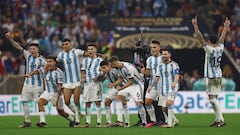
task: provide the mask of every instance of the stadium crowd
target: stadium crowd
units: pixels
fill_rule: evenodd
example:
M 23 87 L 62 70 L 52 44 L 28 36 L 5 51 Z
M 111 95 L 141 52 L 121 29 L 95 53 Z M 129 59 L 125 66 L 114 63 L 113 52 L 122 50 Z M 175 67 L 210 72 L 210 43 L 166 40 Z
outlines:
M 81 0 L 83 1 L 75 0 L 0 0 L 0 52 L 0 81 L 5 76 L 9 74 L 24 74 L 25 70 L 25 60 L 10 44 L 4 36 L 7 31 L 10 31 L 15 40 L 20 42 L 23 48 L 27 48 L 28 43 L 36 39 L 40 44 L 40 51 L 43 56 L 46 56 L 50 54 L 57 55 L 62 50 L 61 45 L 61 40 L 65 38 L 69 38 L 73 41 L 75 49 L 76 48 L 86 49 L 86 45 L 90 43 L 96 44 L 101 53 L 106 53 L 111 54 L 114 49 L 114 44 L 113 31 L 103 31 L 99 29 L 95 17 L 98 16 L 126 17 L 154 17 L 177 16 L 190 16 L 192 17 L 197 14 L 202 18 L 206 18 L 209 26 L 213 33 L 221 33 L 223 22 L 226 16 L 230 17 L 231 23 L 230 31 L 226 37 L 225 46 L 231 53 L 235 61 L 240 64 L 240 0 L 174 0 Z M 190 80 L 185 79 L 189 85 L 188 89 L 192 89 L 193 85 Z M 187 75 L 192 79 L 195 75 Z

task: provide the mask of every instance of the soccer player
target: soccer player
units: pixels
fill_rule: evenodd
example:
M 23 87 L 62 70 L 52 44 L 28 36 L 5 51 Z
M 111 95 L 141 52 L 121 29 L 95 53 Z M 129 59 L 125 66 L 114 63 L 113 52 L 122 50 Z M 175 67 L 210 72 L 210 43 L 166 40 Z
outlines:
M 25 78 L 24 85 L 22 89 L 22 96 L 21 94 L 22 99 L 23 111 L 25 120 L 24 123 L 19 126 L 19 128 L 31 127 L 31 122 L 29 112 L 30 114 L 30 109 L 28 103 L 30 102 L 28 101 L 38 100 L 38 98 L 41 94 L 43 91 L 43 86 L 42 77 L 39 75 L 34 75 L 34 76 L 27 78 Z M 21 47 L 17 42 L 12 39 L 11 34 L 10 32 L 9 32 L 5 34 L 6 38 L 9 40 L 12 45 L 22 53 L 26 60 L 26 71 L 27 75 L 28 73 L 33 71 L 42 67 L 46 64 L 45 58 L 40 55 L 39 52 L 39 46 L 38 42 L 31 42 L 29 45 L 29 50 L 26 50 Z
M 91 106 L 92 102 L 95 102 L 96 106 L 97 114 L 97 123 L 96 127 L 101 127 L 102 115 L 101 107 L 102 93 L 102 82 L 98 80 L 98 78 L 100 75 L 100 63 L 102 60 L 102 58 L 98 57 L 96 53 L 97 51 L 97 49 L 95 45 L 93 44 L 89 44 L 87 48 L 87 50 L 89 54 L 89 56 L 84 58 L 82 62 L 81 73 L 82 82 L 84 83 L 84 87 L 83 96 L 85 101 L 86 111 L 86 122 L 84 126 L 82 127 L 89 127 L 91 122 Z
M 176 120 L 173 110 L 174 102 L 176 95 L 177 92 L 179 88 L 179 83 L 178 85 L 179 77 L 179 70 L 180 70 L 178 65 L 175 61 L 171 60 L 171 54 L 168 49 L 162 49 L 162 56 L 163 62 L 157 66 L 156 72 L 156 76 L 146 92 L 151 93 L 152 89 L 158 82 L 158 81 L 160 77 L 160 87 L 159 106 L 162 106 L 162 109 L 165 114 L 165 120 L 166 118 L 168 125 L 166 126 L 170 127 L 174 127 Z M 168 116 L 166 115 L 167 113 L 168 115 Z
M 37 124 L 38 127 L 45 127 L 48 125 L 46 124 L 45 111 L 44 106 L 48 104 L 48 102 L 52 102 L 55 107 L 56 105 L 56 108 L 59 114 L 65 118 L 70 121 L 69 126 L 69 127 L 73 127 L 75 123 L 74 119 L 71 115 L 64 111 L 63 105 L 64 103 L 61 95 L 62 89 L 62 85 L 64 77 L 63 73 L 60 69 L 56 67 L 56 57 L 52 57 L 51 56 L 47 57 L 47 63 L 46 67 L 41 68 L 29 73 L 27 76 L 27 77 L 31 77 L 33 75 L 42 74 L 43 77 L 45 81 L 45 85 L 46 89 L 43 94 L 42 93 L 38 101 L 38 107 L 40 115 L 40 122 L 38 123 Z
M 142 122 L 142 126 L 145 126 L 146 124 L 146 112 L 143 106 L 143 78 L 137 70 L 132 64 L 125 62 L 120 62 L 117 56 L 112 56 L 109 61 L 110 61 L 111 65 L 113 68 L 117 68 L 119 73 L 119 79 L 115 82 L 109 85 L 112 87 L 116 87 L 118 91 L 119 91 L 117 96 L 116 99 L 121 101 L 122 102 L 125 118 L 125 123 L 124 127 L 130 127 L 129 115 L 128 110 L 127 104 L 125 98 L 126 97 L 129 95 L 133 98 L 137 106 Z M 122 86 L 118 85 L 121 84 L 123 81 L 124 85 Z
M 157 66 L 161 63 L 162 63 L 162 57 L 160 51 L 160 45 L 159 41 L 154 40 L 150 45 L 151 56 L 147 58 L 146 64 L 146 68 L 143 68 L 141 71 L 144 75 L 150 78 L 149 83 L 150 85 L 153 81 L 153 79 L 156 73 Z M 158 122 L 156 118 L 155 110 L 154 105 L 153 107 L 153 102 L 156 101 L 157 103 L 159 92 L 159 83 L 157 83 L 150 92 L 147 92 L 145 96 L 145 103 L 146 109 L 150 118 L 151 121 L 146 125 L 147 128 L 151 127 L 157 124 Z M 156 110 L 156 111 L 160 111 L 162 114 L 162 111 L 160 110 Z M 159 115 L 158 117 L 160 117 Z
M 62 42 L 63 47 L 63 51 L 59 53 L 56 60 L 58 61 L 56 62 L 62 62 L 64 66 L 64 74 L 63 91 L 64 99 L 65 103 L 71 111 L 75 113 L 75 126 L 79 128 L 81 116 L 80 107 L 80 95 L 81 91 L 80 86 L 80 82 L 81 78 L 80 73 L 80 57 L 78 56 L 88 56 L 87 52 L 84 51 L 80 49 L 77 49 L 73 48 L 73 45 L 70 39 L 64 39 Z M 74 100 L 75 106 L 72 105 L 70 101 L 72 95 L 74 95 Z
M 217 99 L 219 94 L 221 90 L 221 85 L 222 71 L 220 67 L 221 60 L 224 49 L 224 41 L 225 37 L 230 25 L 230 21 L 227 17 L 224 23 L 224 27 L 220 37 L 219 38 L 218 40 L 216 36 L 210 36 L 208 41 L 205 41 L 199 29 L 197 22 L 197 16 L 191 20 L 197 37 L 203 46 L 205 53 L 204 76 L 206 78 L 207 92 L 209 99 L 210 103 L 211 103 L 215 113 L 215 121 L 209 126 L 212 127 L 221 127 L 225 125 L 224 119 L 221 111 L 219 103 Z
M 118 90 L 116 88 L 112 87 L 111 88 L 108 84 L 109 90 L 106 97 L 105 102 L 106 118 L 107 120 L 106 127 L 114 126 L 118 126 L 122 127 L 123 126 L 122 113 L 122 103 L 120 102 L 116 102 L 117 121 L 112 126 L 111 115 L 111 110 L 110 106 L 113 100 L 115 100 L 118 93 Z M 109 80 L 110 83 L 113 83 L 117 81 L 118 79 L 118 73 L 117 69 L 111 67 L 110 63 L 107 61 L 103 61 L 100 63 L 101 69 L 101 70 L 104 74 L 105 78 Z

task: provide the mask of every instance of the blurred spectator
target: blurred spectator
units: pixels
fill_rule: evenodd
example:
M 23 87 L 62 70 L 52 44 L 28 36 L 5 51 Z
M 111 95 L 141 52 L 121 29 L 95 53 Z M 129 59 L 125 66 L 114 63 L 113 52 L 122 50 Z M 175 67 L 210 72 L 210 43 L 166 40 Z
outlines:
M 226 77 L 227 78 L 223 77 L 222 80 L 222 91 L 235 91 L 236 87 L 236 83 L 234 82 L 232 78 Z
M 166 0 L 154 0 L 153 6 L 154 14 L 155 17 L 161 17 L 166 16 L 167 10 L 167 4 Z
M 4 27 L 7 31 L 12 32 L 14 27 L 14 25 L 11 20 L 11 18 L 7 18 L 3 25 L 2 26 L 3 29 Z
M 5 69 L 2 59 L 2 52 L 0 50 L 0 83 L 2 81 L 5 74 Z
M 195 82 L 196 81 L 198 80 L 200 76 L 199 75 L 199 74 L 198 70 L 193 70 L 192 72 L 192 76 L 190 80 L 190 89 L 192 89 L 193 85 Z
M 5 56 L 2 57 L 2 62 L 5 68 L 5 72 L 6 71 L 5 73 L 8 75 L 11 74 L 15 74 L 17 70 L 17 64 L 15 58 L 13 57 L 11 52 L 10 51 L 6 51 L 8 52 L 5 52 Z
M 182 72 L 180 72 L 180 76 L 178 77 L 180 77 L 179 82 L 179 87 L 180 85 L 179 90 L 190 90 L 187 84 L 187 82 L 184 77 L 184 73 Z
M 17 69 L 17 73 L 20 75 L 25 75 L 25 69 L 26 71 L 25 62 L 26 62 L 23 56 L 24 55 L 19 55 L 18 60 L 17 58 L 16 62 L 18 66 Z
M 204 78 L 200 78 L 194 82 L 193 85 L 192 90 L 195 91 L 206 91 L 207 87 L 206 89 L 206 82 Z

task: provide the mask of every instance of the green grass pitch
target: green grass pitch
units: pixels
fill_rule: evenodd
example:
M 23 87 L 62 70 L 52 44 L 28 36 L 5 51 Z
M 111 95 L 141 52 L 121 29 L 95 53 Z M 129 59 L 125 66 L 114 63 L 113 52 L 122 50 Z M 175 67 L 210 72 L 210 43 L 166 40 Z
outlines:
M 46 116 L 48 128 L 39 128 L 35 125 L 39 120 L 39 116 L 31 116 L 32 126 L 31 128 L 27 128 L 23 129 L 18 128 L 18 125 L 23 122 L 23 116 L 0 116 L 0 134 L 3 135 L 81 135 L 139 135 L 240 135 L 240 114 L 224 114 L 225 120 L 227 124 L 223 127 L 219 128 L 210 128 L 209 125 L 213 122 L 214 118 L 214 114 L 178 114 L 176 115 L 180 122 L 180 124 L 174 128 L 164 128 L 155 126 L 151 128 L 143 128 L 139 127 L 123 128 L 118 127 L 104 128 L 95 128 L 96 121 L 96 117 L 94 114 L 92 117 L 92 127 L 88 128 L 67 128 L 68 121 L 64 119 L 59 116 Z M 131 124 L 134 124 L 137 120 L 137 115 L 131 115 Z M 105 123 L 105 115 L 103 115 L 103 123 Z M 82 125 L 85 120 L 85 116 L 81 123 Z M 115 117 L 112 118 L 115 119 Z

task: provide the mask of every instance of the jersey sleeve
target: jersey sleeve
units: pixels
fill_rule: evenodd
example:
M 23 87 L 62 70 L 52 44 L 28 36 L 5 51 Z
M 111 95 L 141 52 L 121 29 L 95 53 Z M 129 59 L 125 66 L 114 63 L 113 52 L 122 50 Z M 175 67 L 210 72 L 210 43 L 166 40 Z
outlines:
M 59 53 L 57 56 L 56 60 L 57 62 L 61 62 L 62 61 L 61 56 L 62 53 Z
M 86 63 L 87 59 L 85 57 L 82 62 L 81 69 L 83 71 L 87 70 L 86 69 Z
M 42 67 L 38 69 L 37 70 L 42 77 L 45 73 L 44 67 Z
M 22 53 L 25 58 L 26 58 L 32 54 L 27 50 L 23 49 Z
M 60 84 L 58 83 L 63 83 L 64 77 L 64 76 L 63 72 L 59 69 L 58 70 L 58 74 L 57 83 Z
M 148 57 L 146 61 L 146 69 L 150 69 L 150 57 Z
M 208 45 L 207 45 L 203 47 L 204 51 L 208 54 L 212 51 L 212 47 Z
M 77 49 L 75 50 L 76 54 L 76 55 L 81 56 L 83 56 L 85 51 L 81 49 Z
M 180 69 L 178 64 L 176 63 L 174 63 L 174 74 L 180 74 Z

